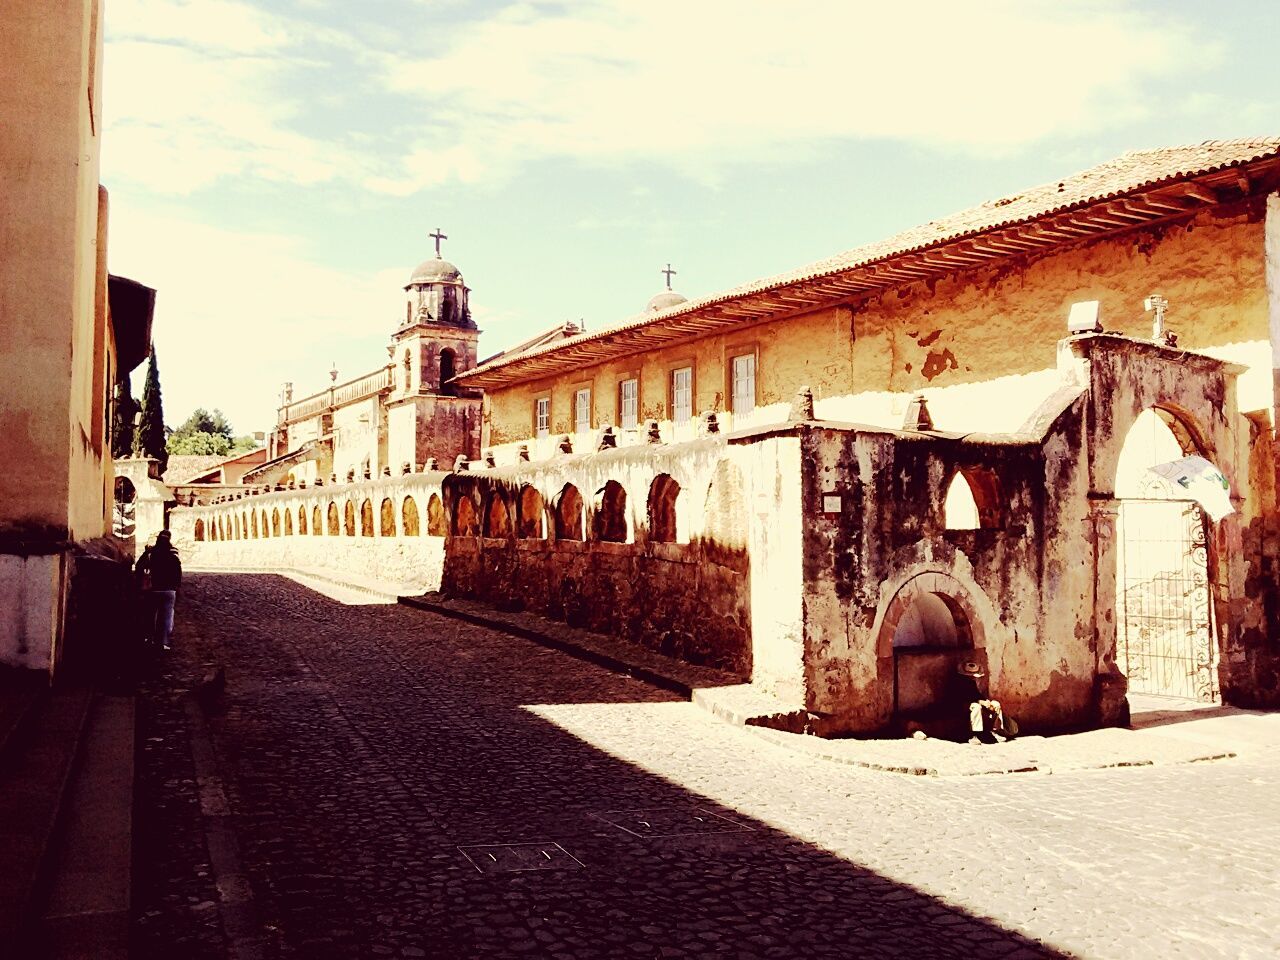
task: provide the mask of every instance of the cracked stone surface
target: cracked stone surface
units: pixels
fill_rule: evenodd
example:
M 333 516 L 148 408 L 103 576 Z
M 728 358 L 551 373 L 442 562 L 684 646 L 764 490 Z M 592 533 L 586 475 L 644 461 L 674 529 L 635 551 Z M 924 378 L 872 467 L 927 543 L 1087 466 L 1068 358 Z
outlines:
M 138 958 L 252 956 L 226 936 L 225 908 L 205 844 L 183 697 L 213 663 L 226 666 L 226 691 L 207 717 L 262 940 L 257 955 L 272 957 L 1002 957 L 1274 957 L 1274 917 L 1280 914 L 1280 870 L 1275 863 L 1280 756 L 1276 736 L 1233 759 L 1208 764 L 957 779 L 901 777 L 830 762 L 773 744 L 660 690 L 503 633 L 396 605 L 346 605 L 283 578 L 266 575 L 191 575 L 181 600 L 175 651 L 146 685 L 142 701 L 134 951 Z M 722 818 L 745 829 L 699 829 Z M 480 870 L 461 847 L 495 866 Z

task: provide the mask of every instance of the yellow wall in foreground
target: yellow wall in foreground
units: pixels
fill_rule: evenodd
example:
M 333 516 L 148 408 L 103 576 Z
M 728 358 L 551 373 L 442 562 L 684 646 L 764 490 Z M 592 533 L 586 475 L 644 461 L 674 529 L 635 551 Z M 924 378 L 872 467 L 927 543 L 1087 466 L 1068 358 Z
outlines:
M 669 369 L 691 359 L 695 362 L 695 413 L 726 410 L 726 359 L 749 349 L 758 350 L 756 423 L 782 419 L 797 388 L 812 387 L 821 417 L 893 426 L 900 424 L 907 396 L 924 390 L 939 428 L 995 431 L 1016 429 L 1055 384 L 1054 344 L 1065 335 L 1068 306 L 1077 301 L 1099 299 L 1107 330 L 1150 337 L 1150 319 L 1142 311 L 1142 298 L 1156 292 L 1170 299 L 1169 323 L 1184 348 L 1212 350 L 1254 367 L 1241 383 L 1242 410 L 1272 407 L 1262 221 L 1240 209 L 1228 215 L 1204 215 L 1185 225 L 1092 243 L 1035 260 L 953 276 L 931 285 L 921 283 L 856 304 L 754 326 L 589 367 L 558 378 L 488 391 L 487 445 L 498 446 L 532 437 L 535 399 L 552 396 L 552 436 L 573 432 L 573 393 L 586 384 L 593 389 L 593 427 L 617 422 L 617 381 L 638 372 L 641 380 L 641 420 L 669 418 Z

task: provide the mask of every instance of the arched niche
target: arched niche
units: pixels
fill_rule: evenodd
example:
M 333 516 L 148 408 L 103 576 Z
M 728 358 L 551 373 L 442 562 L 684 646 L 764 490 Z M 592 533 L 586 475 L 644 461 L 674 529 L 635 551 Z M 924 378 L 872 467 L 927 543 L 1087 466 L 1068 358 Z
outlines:
M 556 498 L 554 505 L 555 536 L 557 540 L 569 540 L 580 541 L 584 540 L 583 500 L 577 488 L 572 484 L 565 484 Z

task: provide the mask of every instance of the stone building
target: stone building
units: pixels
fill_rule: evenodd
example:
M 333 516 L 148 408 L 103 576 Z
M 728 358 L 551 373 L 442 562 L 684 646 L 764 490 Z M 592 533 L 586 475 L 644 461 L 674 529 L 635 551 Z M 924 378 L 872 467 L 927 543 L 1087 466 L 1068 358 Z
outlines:
M 101 582 L 111 576 L 113 549 L 109 541 L 113 492 L 110 432 L 113 384 L 147 357 L 155 290 L 107 273 L 107 193 L 98 183 L 101 118 L 101 13 L 98 5 L 52 5 L 36 0 L 7 2 L 0 39 L 0 225 L 0 313 L 6 328 L 0 347 L 0 433 L 5 439 L 5 469 L 0 472 L 0 664 L 52 672 L 63 659 L 74 622 L 100 634 L 113 594 Z
M 475 458 L 479 450 L 481 401 L 479 391 L 458 386 L 454 377 L 476 367 L 479 331 L 471 315 L 468 289 L 458 268 L 440 256 L 440 242 L 446 236 L 436 231 L 436 256 L 419 264 L 406 284 L 404 314 L 391 334 L 388 363 L 371 372 L 337 384 L 337 370 L 332 373 L 333 384 L 324 390 L 294 400 L 292 384 L 286 385 L 276 427 L 271 436 L 267 461 L 244 475 L 243 482 L 268 484 L 382 476 L 416 470 L 431 459 L 450 464 L 459 455 Z
M 620 324 L 507 353 L 459 374 L 457 384 L 484 391 L 484 458 L 461 469 L 361 485 L 179 512 L 181 534 L 210 561 L 300 557 L 305 544 L 274 515 L 288 504 L 342 563 L 368 556 L 367 570 L 397 570 L 390 551 L 420 559 L 418 585 L 578 624 L 739 675 L 783 704 L 771 719 L 828 734 L 890 732 L 933 721 L 958 658 L 984 660 L 990 689 L 1031 731 L 1123 722 L 1131 692 L 1269 706 L 1280 700 L 1274 371 L 1280 344 L 1280 138 L 1142 151 L 770 279 L 699 299 L 667 298 Z M 1221 479 L 1234 512 L 1209 518 L 1190 492 L 1150 471 L 1176 461 Z

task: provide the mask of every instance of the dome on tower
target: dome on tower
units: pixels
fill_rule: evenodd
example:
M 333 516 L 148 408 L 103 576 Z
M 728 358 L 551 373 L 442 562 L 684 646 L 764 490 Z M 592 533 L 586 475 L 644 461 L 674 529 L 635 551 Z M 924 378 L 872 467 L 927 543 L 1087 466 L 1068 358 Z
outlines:
M 678 305 L 687 302 L 687 298 L 675 291 L 668 289 L 662 291 L 650 299 L 645 308 L 645 313 L 661 311 Z
M 409 285 L 424 283 L 462 283 L 462 276 L 459 269 L 453 264 L 437 256 L 423 262 L 416 267 L 409 281 Z

